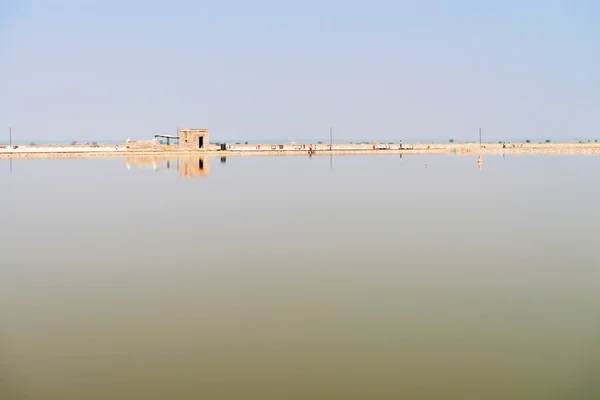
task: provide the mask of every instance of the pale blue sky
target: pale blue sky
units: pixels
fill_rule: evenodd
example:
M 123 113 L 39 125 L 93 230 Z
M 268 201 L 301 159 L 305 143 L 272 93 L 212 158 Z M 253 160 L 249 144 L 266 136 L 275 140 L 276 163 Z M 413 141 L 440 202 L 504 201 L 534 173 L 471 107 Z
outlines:
M 592 0 L 558 1 L 469 0 L 389 1 L 308 0 L 289 2 L 271 0 L 229 1 L 0 0 L 0 142 L 12 124 L 15 136 L 33 140 L 63 140 L 149 138 L 156 132 L 175 132 L 176 127 L 210 127 L 213 140 L 279 138 L 295 139 L 327 137 L 331 125 L 337 137 L 349 140 L 394 138 L 418 140 L 476 139 L 481 124 L 486 138 L 544 140 L 600 139 L 600 3 Z

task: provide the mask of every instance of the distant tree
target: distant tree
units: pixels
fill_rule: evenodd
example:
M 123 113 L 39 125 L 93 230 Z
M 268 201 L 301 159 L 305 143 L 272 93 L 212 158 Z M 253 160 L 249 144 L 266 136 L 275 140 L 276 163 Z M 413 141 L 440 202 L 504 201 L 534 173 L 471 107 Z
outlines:
M 456 141 L 454 139 L 450 139 L 449 142 L 449 143 L 453 143 Z
M 237 145 L 238 145 L 242 144 L 239 142 L 234 143 Z
M 531 140 L 526 140 L 526 143 L 531 143 Z
M 30 146 L 34 146 L 37 144 L 34 142 L 30 142 L 29 144 Z
M 92 141 L 92 146 L 97 146 L 98 144 L 98 143 L 94 141 L 93 143 Z
M 77 142 L 76 141 L 72 141 L 71 144 L 72 146 L 77 145 Z
M 248 145 L 248 141 L 247 142 L 246 140 L 245 145 Z
M 319 140 L 318 144 L 322 144 L 321 140 L 320 142 Z
M 548 139 L 544 142 L 547 143 L 551 143 L 551 141 L 552 140 Z

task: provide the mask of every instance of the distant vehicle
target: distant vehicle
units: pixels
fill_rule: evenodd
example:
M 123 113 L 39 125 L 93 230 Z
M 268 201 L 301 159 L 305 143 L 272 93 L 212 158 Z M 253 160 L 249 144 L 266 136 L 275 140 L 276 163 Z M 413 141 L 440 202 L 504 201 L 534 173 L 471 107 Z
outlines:
M 403 150 L 401 149 L 413 149 L 413 145 L 409 144 L 406 144 L 400 143 L 399 148 L 399 149 Z

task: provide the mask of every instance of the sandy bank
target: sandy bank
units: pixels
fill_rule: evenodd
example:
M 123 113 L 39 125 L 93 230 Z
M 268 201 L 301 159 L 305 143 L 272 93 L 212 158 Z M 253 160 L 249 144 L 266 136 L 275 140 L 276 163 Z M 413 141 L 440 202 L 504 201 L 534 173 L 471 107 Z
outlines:
M 181 149 L 175 146 L 162 146 L 158 149 L 127 149 L 125 145 L 92 147 L 86 146 L 20 146 L 16 149 L 10 148 L 0 148 L 0 158 L 63 158 L 120 157 L 138 155 L 164 155 L 170 157 L 190 155 L 202 155 L 218 157 L 241 156 L 305 156 L 309 154 L 308 148 L 300 150 L 294 149 L 292 145 L 284 145 L 284 149 L 271 150 L 271 144 L 264 144 L 258 150 L 256 145 L 234 145 L 231 149 L 220 151 L 215 145 L 207 150 L 189 150 Z M 499 144 L 484 144 L 484 148 L 479 148 L 479 144 L 414 144 L 411 150 L 400 150 L 398 144 L 389 145 L 390 149 L 380 150 L 374 150 L 372 145 L 334 145 L 332 151 L 325 145 L 318 146 L 313 156 L 326 155 L 373 155 L 396 154 L 447 154 L 470 155 L 502 154 L 565 155 L 600 155 L 600 143 L 548 143 L 546 144 L 511 144 L 504 148 Z

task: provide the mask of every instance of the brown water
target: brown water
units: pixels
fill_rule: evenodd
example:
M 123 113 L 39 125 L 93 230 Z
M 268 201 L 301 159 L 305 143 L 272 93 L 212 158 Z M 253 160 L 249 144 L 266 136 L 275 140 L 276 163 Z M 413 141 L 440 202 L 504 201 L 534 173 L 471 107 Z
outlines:
M 474 156 L 390 156 L 213 158 L 158 162 L 156 168 L 139 168 L 141 161 L 120 159 L 100 160 L 13 160 L 0 160 L 0 211 L 0 399 L 381 399 L 600 399 L 600 228 L 596 210 L 600 201 L 600 157 L 486 157 L 481 171 Z

